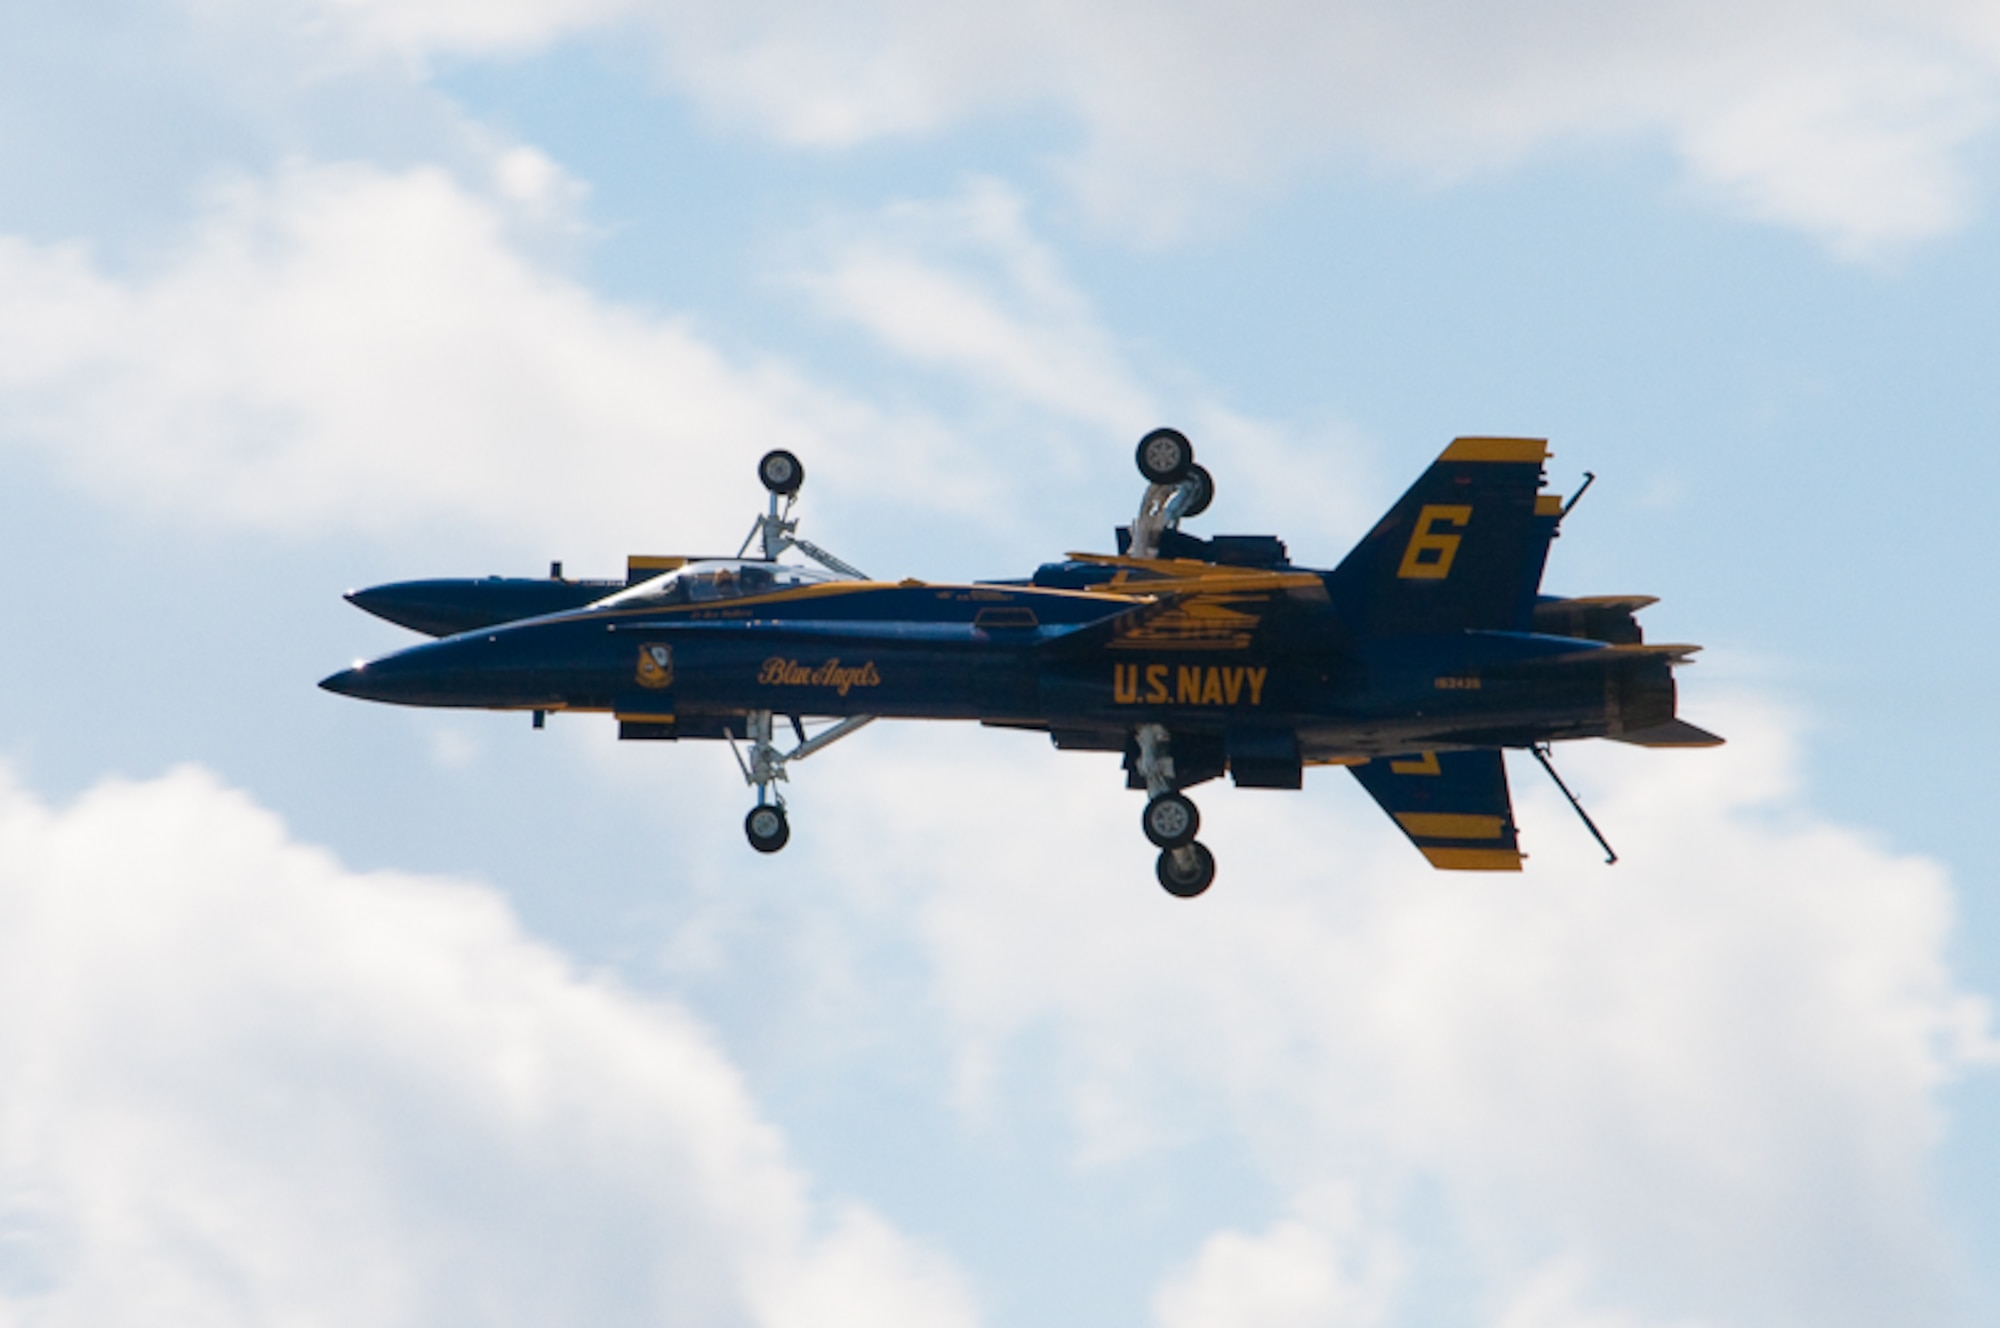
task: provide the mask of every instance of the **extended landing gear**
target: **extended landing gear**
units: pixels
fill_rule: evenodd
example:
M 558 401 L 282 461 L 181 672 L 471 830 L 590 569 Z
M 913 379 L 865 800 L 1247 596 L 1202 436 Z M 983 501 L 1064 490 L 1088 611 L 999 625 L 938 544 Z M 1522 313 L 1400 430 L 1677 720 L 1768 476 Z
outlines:
M 761 558 L 774 562 L 784 553 L 794 548 L 840 576 L 858 580 L 868 579 L 861 571 L 811 542 L 795 534 L 799 523 L 792 513 L 804 480 L 804 467 L 795 454 L 777 448 L 765 454 L 758 463 L 758 478 L 769 494 L 768 512 L 757 517 L 737 554 L 741 559 L 755 546 L 761 549 Z
M 1194 462 L 1192 444 L 1182 432 L 1169 428 L 1158 428 L 1145 435 L 1137 445 L 1136 465 L 1149 484 L 1131 528 L 1130 556 L 1141 558 L 1157 558 L 1161 532 L 1178 528 L 1179 520 L 1203 513 L 1214 499 L 1215 487 L 1210 473 Z
M 784 806 L 774 803 L 754 807 L 745 818 L 745 831 L 752 848 L 761 853 L 774 853 L 783 848 L 789 839 L 789 825 Z
M 759 480 L 770 493 L 789 497 L 797 494 L 803 484 L 804 468 L 796 456 L 788 451 L 780 449 L 767 452 L 758 463 Z
M 1141 473 L 1151 484 L 1177 485 L 1193 466 L 1193 450 L 1190 440 L 1180 431 L 1170 428 L 1159 428 L 1148 433 L 1141 439 L 1136 451 L 1136 462 Z
M 1191 842 L 1181 848 L 1166 850 L 1159 855 L 1156 871 L 1160 884 L 1171 894 L 1179 898 L 1193 898 L 1203 893 L 1214 882 L 1216 863 L 1211 851 L 1198 842 Z
M 1140 725 L 1136 732 L 1139 749 L 1137 769 L 1146 782 L 1149 800 L 1142 814 L 1142 829 L 1150 842 L 1161 849 L 1157 866 L 1158 881 L 1172 896 L 1191 899 L 1205 891 L 1214 880 L 1217 865 L 1211 852 L 1195 838 L 1201 822 L 1194 803 L 1175 788 L 1176 775 L 1167 731 L 1161 724 Z
M 788 781 L 787 764 L 809 756 L 874 721 L 874 715 L 849 716 L 809 736 L 799 715 L 788 717 L 798 745 L 786 753 L 773 742 L 774 716 L 771 711 L 753 711 L 745 715 L 745 740 L 740 746 L 735 731 L 723 729 L 746 782 L 756 790 L 756 804 L 745 817 L 744 828 L 752 849 L 768 855 L 785 848 L 791 834 L 784 801 L 776 786 Z M 792 514 L 806 474 L 799 457 L 784 449 L 773 449 L 758 460 L 758 479 L 769 494 L 768 511 L 757 517 L 737 554 L 740 559 L 756 547 L 764 560 L 772 562 L 794 548 L 840 576 L 858 580 L 868 579 L 860 570 L 795 534 L 799 522 Z
M 1149 801 L 1142 815 L 1142 827 L 1147 838 L 1157 847 L 1170 850 L 1179 848 L 1193 841 L 1199 827 L 1199 814 L 1194 804 L 1179 792 L 1165 792 Z
M 757 805 L 745 816 L 745 834 L 754 850 L 767 855 L 781 850 L 789 842 L 789 823 L 782 796 L 776 791 L 776 783 L 789 781 L 786 769 L 790 762 L 804 759 L 873 722 L 874 715 L 850 716 L 809 737 L 799 717 L 790 717 L 799 742 L 790 752 L 781 751 L 773 741 L 774 715 L 769 711 L 751 711 L 747 716 L 747 757 L 732 731 L 724 729 L 745 781 L 756 789 Z

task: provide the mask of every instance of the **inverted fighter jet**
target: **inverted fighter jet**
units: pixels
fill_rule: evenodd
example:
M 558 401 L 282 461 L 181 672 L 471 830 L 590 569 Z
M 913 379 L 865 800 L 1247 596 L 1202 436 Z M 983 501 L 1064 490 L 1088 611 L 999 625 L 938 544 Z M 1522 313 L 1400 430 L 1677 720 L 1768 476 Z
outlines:
M 1699 647 L 1646 642 L 1635 617 L 1651 596 L 1550 597 L 1538 589 L 1551 542 L 1573 503 L 1545 492 L 1543 439 L 1457 438 L 1349 554 L 1330 571 L 1296 566 L 1275 536 L 1193 536 L 1179 526 L 1208 507 L 1215 485 L 1182 432 L 1159 428 L 1140 440 L 1136 462 L 1147 484 L 1136 519 L 1117 530 L 1116 554 L 1073 553 L 1022 579 L 955 584 L 874 580 L 795 533 L 804 468 L 791 452 L 771 451 L 758 464 L 769 503 L 734 558 L 632 558 L 625 582 L 500 577 L 396 583 L 347 596 L 369 612 L 437 638 L 330 676 L 319 685 L 338 694 L 403 705 L 530 711 L 538 728 L 550 713 L 610 713 L 623 740 L 728 742 L 755 797 L 744 828 L 754 850 L 775 853 L 789 841 L 788 768 L 880 718 L 955 720 L 1048 733 L 1056 749 L 1122 753 L 1128 787 L 1146 793 L 1140 828 L 1157 848 L 1160 884 L 1180 898 L 1202 894 L 1217 871 L 1187 790 L 1226 775 L 1240 788 L 1299 790 L 1309 767 L 1344 766 L 1436 868 L 1518 872 L 1522 865 L 1502 750 L 1527 751 L 1550 773 L 1607 855 L 1617 859 L 1549 762 L 1553 742 L 1599 737 L 1651 747 L 1714 746 L 1723 740 L 1677 718 L 1674 673 Z

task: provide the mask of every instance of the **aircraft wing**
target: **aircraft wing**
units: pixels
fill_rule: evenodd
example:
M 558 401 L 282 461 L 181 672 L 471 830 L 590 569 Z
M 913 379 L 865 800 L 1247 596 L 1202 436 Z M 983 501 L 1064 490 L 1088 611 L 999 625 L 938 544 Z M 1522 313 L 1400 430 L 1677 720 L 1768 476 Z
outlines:
M 1521 862 L 1502 753 L 1496 749 L 1415 753 L 1404 756 L 1379 758 L 1350 768 L 1355 777 L 1434 867 L 1451 870 L 1519 871 Z
M 1115 568 L 1111 578 L 1090 587 L 1097 594 L 1130 597 L 1131 606 L 1063 640 L 1063 650 L 1088 648 L 1234 651 L 1248 648 L 1267 611 L 1282 598 L 1325 604 L 1327 596 L 1322 578 L 1316 573 L 1212 564 L 1180 559 L 1143 559 L 1070 553 L 1070 560 Z

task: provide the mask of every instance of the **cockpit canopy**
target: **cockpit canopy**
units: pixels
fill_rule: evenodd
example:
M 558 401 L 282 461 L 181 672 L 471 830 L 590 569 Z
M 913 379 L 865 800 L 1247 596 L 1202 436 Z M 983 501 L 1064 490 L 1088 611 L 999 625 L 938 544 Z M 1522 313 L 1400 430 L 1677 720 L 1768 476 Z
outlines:
M 828 582 L 835 579 L 826 573 L 806 567 L 751 560 L 705 560 L 690 563 L 630 587 L 598 602 L 593 608 L 646 608 L 719 602 Z

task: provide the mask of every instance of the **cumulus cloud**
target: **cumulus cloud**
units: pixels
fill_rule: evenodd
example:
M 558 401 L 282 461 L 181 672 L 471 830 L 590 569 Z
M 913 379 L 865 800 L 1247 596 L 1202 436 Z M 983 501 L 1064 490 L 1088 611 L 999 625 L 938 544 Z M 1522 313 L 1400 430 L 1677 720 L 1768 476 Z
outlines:
M 526 935 L 493 892 L 464 882 L 351 872 L 209 775 L 189 768 L 148 783 L 105 783 L 65 810 L 48 807 L 8 778 L 0 787 L 0 1319 L 12 1323 L 593 1323 L 967 1325 L 976 1315 L 953 1267 L 861 1207 L 821 1204 L 708 1032 L 683 1009 L 584 978 Z
M 1021 195 L 987 179 L 943 199 L 906 201 L 825 224 L 797 238 L 788 281 L 827 320 L 860 328 L 891 354 L 885 382 L 959 383 L 956 429 L 922 406 L 880 407 L 776 358 L 726 350 L 692 319 L 600 297 L 534 255 L 533 236 L 576 224 L 579 188 L 545 155 L 517 146 L 494 154 L 490 196 L 441 170 L 293 164 L 270 180 L 239 179 L 219 189 L 184 241 L 146 272 L 111 272 L 81 244 L 36 244 L 0 235 L 0 436 L 41 451 L 63 476 L 99 498 L 181 518 L 270 532 L 401 531 L 446 519 L 562 547 L 600 565 L 671 538 L 702 552 L 732 549 L 760 492 L 748 481 L 755 456 L 781 446 L 810 458 L 815 494 L 831 490 L 854 516 L 871 505 L 1015 533 L 1030 506 L 1077 538 L 1127 514 L 1101 505 L 1106 487 L 1137 495 L 1124 448 L 1149 426 L 1171 421 L 1193 432 L 1238 519 L 1350 534 L 1363 515 L 1347 501 L 1363 448 L 1339 427 L 1301 430 L 1243 416 L 1193 385 L 1169 395 L 1152 387 L 1164 374 L 1135 360 L 1029 224 Z M 1089 513 L 1052 514 L 1088 500 Z
M 926 6 L 888 0 L 827 10 L 781 0 L 723 5 L 697 0 L 524 0 L 492 8 L 444 1 L 322 0 L 359 40 L 408 52 L 521 50 L 603 22 L 637 25 L 656 33 L 669 76 L 711 110 L 797 144 L 845 145 L 887 135 L 935 133 L 979 117 L 1050 107 L 1074 119 L 1083 141 L 1067 167 L 1077 190 L 1113 226 L 1157 238 L 1302 166 L 1353 156 L 1433 179 L 1508 167 L 1528 156 L 1591 140 L 1662 144 L 1682 160 L 1695 184 L 1749 215 L 1807 230 L 1846 254 L 1873 254 L 1962 225 L 1970 208 L 1966 149 L 1990 128 L 2000 83 L 2000 46 L 1988 8 L 1972 0 L 1940 0 L 1918 7 L 1872 0 L 1832 8 L 1791 0 L 1612 8 L 1560 0 L 1502 8 L 1456 0 L 1417 5 L 1368 0 L 1328 7 L 1291 0 L 1150 7 L 1113 0 L 1025 9 Z
M 1395 1239 L 1363 1230 L 1352 1201 L 1344 1191 L 1310 1196 L 1300 1209 L 1257 1236 L 1226 1230 L 1208 1238 L 1189 1269 L 1170 1278 L 1155 1298 L 1154 1311 L 1161 1328 L 1366 1328 L 1387 1322 L 1405 1266 Z
M 1031 231 L 1020 193 L 995 180 L 980 178 L 951 199 L 896 203 L 871 216 L 851 219 L 819 237 L 819 251 L 795 278 L 826 314 L 858 325 L 905 359 L 960 375 L 1015 400 L 1122 435 L 1138 420 L 1156 419 L 1162 410 L 1050 248 Z
M 874 479 L 889 498 L 920 483 L 933 503 L 964 501 L 986 471 L 918 418 L 888 416 L 769 358 L 725 353 L 687 319 L 605 300 L 532 260 L 513 240 L 506 208 L 437 170 L 297 165 L 269 181 L 242 180 L 223 189 L 181 249 L 148 274 L 112 275 L 80 245 L 38 245 L 0 236 L 0 422 L 87 489 L 125 502 L 277 531 L 396 527 L 451 516 L 571 542 L 609 559 L 656 541 L 664 528 L 720 545 L 738 536 L 737 519 L 719 520 L 714 495 L 743 486 L 757 454 L 780 445 L 823 459 L 865 453 L 881 466 Z M 563 186 L 544 158 L 517 153 L 502 160 L 503 186 L 541 209 Z
M 1118 478 L 1131 485 L 1126 451 L 1103 441 L 1134 442 L 1143 429 L 1169 423 L 1187 430 L 1216 479 L 1228 520 L 1284 529 L 1305 543 L 1325 539 L 1328 551 L 1364 528 L 1371 450 L 1355 431 L 1336 423 L 1314 427 L 1260 419 L 1232 409 L 1190 374 L 1145 360 L 1144 343 L 1116 335 L 1030 220 L 1030 203 L 1019 191 L 996 179 L 974 178 L 952 196 L 896 202 L 871 213 L 844 216 L 800 238 L 791 278 L 823 315 L 863 330 L 899 360 L 962 382 L 974 393 L 987 437 L 1002 438 L 1023 471 L 1035 468 L 1034 505 L 1051 504 L 1050 481 L 1101 494 Z M 1031 432 L 1010 421 L 1025 414 L 1036 421 Z M 1072 429 L 1088 442 L 1069 442 Z
M 1816 816 L 1801 798 L 1792 721 L 1763 702 L 1700 706 L 1732 745 L 1709 753 L 1579 750 L 1567 763 L 1625 856 L 1607 869 L 1554 793 L 1516 771 L 1529 871 L 1508 881 L 1432 873 L 1341 771 L 1319 772 L 1302 798 L 1210 788 L 1196 792 L 1223 875 L 1209 895 L 1189 906 L 1160 895 L 1113 757 L 1003 760 L 917 735 L 852 781 L 795 796 L 837 806 L 796 816 L 802 835 L 833 836 L 828 869 L 861 881 L 929 880 L 911 899 L 960 1062 L 959 1089 L 970 1120 L 1004 1119 L 1028 1100 L 1058 1102 L 1069 1118 L 1078 1165 L 1093 1169 L 1159 1166 L 1201 1140 L 1229 1139 L 1282 1192 L 1351 1186 L 1359 1216 L 1350 1228 L 1288 1214 L 1262 1234 L 1218 1233 L 1161 1291 L 1162 1322 L 1237 1322 L 1231 1315 L 1340 1304 L 1338 1322 L 1395 1321 L 1394 1240 L 1406 1241 L 1411 1279 L 1437 1272 L 1399 1205 L 1413 1184 L 1437 1194 L 1511 1324 L 1948 1322 L 1956 1279 L 1926 1173 L 1943 1128 L 1937 1094 L 1953 1078 L 2000 1064 L 1986 1003 L 1957 986 L 1945 962 L 1953 900 L 1942 869 Z M 1268 1305 L 1246 1286 L 1250 1267 L 1272 1269 Z

